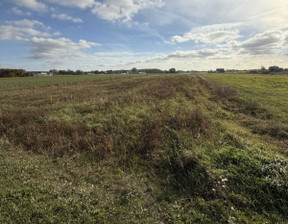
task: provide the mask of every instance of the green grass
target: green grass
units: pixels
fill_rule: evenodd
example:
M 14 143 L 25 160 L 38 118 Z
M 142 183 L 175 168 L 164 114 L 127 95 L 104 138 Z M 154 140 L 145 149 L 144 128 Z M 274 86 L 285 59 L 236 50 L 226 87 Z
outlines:
M 288 123 L 287 115 L 288 113 L 288 76 L 286 75 L 271 75 L 249 74 L 203 74 L 203 76 L 211 80 L 233 87 L 247 99 L 251 99 L 267 109 L 283 122 Z
M 195 75 L 161 75 L 102 76 L 56 77 L 53 81 L 41 84 L 36 82 L 19 87 L 18 79 L 10 79 L 11 89 L 1 89 L 0 108 L 0 223 L 285 223 L 288 215 L 288 171 L 286 126 L 282 116 L 271 113 L 284 108 L 273 108 L 262 101 L 254 102 L 262 90 L 255 88 L 255 92 L 245 91 L 244 87 L 236 90 L 201 78 Z M 230 76 L 216 80 L 228 84 Z M 287 100 L 281 95 L 278 100 Z M 265 82 L 258 76 L 259 82 Z M 246 86 L 250 84 L 248 76 Z M 273 122 L 274 126 L 267 126 Z
M 83 82 L 96 79 L 111 78 L 121 77 L 130 76 L 125 74 L 124 75 L 120 74 L 116 75 L 110 74 L 101 74 L 99 75 L 64 75 L 60 76 L 44 77 L 29 77 L 7 78 L 1 78 L 0 81 L 0 88 L 3 89 L 13 89 L 18 88 L 16 89 L 27 88 L 31 88 L 47 86 L 66 84 L 72 83 Z

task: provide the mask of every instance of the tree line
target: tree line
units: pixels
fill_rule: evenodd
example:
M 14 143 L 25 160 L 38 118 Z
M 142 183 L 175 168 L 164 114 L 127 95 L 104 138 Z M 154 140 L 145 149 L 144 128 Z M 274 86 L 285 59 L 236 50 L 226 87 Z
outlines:
M 133 68 L 130 70 L 110 70 L 102 71 L 96 70 L 88 72 L 85 72 L 81 70 L 78 70 L 74 71 L 69 69 L 67 70 L 60 70 L 52 69 L 48 72 L 53 74 L 54 75 L 75 75 L 96 74 L 141 74 L 146 73 L 144 74 L 163 73 L 175 73 L 177 72 L 175 68 L 170 68 L 168 71 L 155 68 L 141 69 Z M 0 78 L 3 77 L 22 77 L 33 76 L 33 72 L 27 72 L 26 70 L 22 69 L 12 69 L 0 68 Z
M 144 73 L 148 74 L 159 73 L 175 73 L 177 72 L 175 68 L 171 68 L 167 71 L 168 70 L 163 70 L 155 68 L 151 68 L 143 69 L 132 68 L 131 70 L 119 69 L 121 70 L 108 70 L 104 71 L 98 70 L 94 70 L 87 72 L 81 71 L 83 70 L 78 70 L 74 71 L 69 69 L 67 70 L 56 70 L 54 69 L 49 71 L 51 72 L 55 75 L 75 75 L 94 74 L 135 74 Z
M 31 75 L 26 71 L 27 70 L 22 69 L 0 69 L 0 77 L 26 77 Z

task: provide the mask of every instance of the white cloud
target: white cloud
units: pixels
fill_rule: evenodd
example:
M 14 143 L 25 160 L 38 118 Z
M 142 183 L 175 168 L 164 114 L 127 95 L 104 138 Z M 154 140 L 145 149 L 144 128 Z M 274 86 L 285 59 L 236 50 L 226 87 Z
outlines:
M 43 23 L 36 20 L 30 20 L 25 19 L 21 20 L 11 21 L 6 21 L 6 24 L 9 24 L 0 26 L 0 40 L 26 40 L 32 37 L 32 36 L 39 37 L 48 37 L 54 35 L 47 32 L 48 29 L 49 31 L 49 27 L 46 27 Z
M 40 31 L 32 28 L 23 28 L 11 26 L 10 25 L 8 26 L 0 26 L 0 40 L 28 40 L 26 39 L 32 36 L 45 37 L 51 36 L 49 33 L 43 32 Z
M 91 7 L 96 4 L 94 0 L 44 0 L 45 2 L 50 3 L 54 3 L 59 5 L 76 7 L 83 8 Z M 46 4 L 43 3 L 38 0 L 7 0 L 21 7 L 25 7 L 34 10 L 39 11 L 43 11 L 48 9 Z
M 74 42 L 69 39 L 65 38 L 51 39 L 53 38 L 44 38 L 32 37 L 28 42 L 29 44 L 32 48 L 31 53 L 32 54 L 27 57 L 34 59 L 47 59 L 51 60 L 62 61 L 66 59 L 70 59 L 73 57 L 78 57 L 82 56 L 80 50 L 87 49 L 98 46 L 100 46 L 100 44 L 92 42 L 88 42 L 84 40 L 80 40 L 78 43 Z
M 46 2 L 53 3 L 65 6 L 70 6 L 82 8 L 92 7 L 95 3 L 95 1 L 93 0 L 45 0 Z
M 217 49 L 202 49 L 200 50 L 196 50 L 178 51 L 174 52 L 170 54 L 163 58 L 163 60 L 169 59 L 173 59 L 194 58 L 209 58 L 215 56 L 220 57 L 220 56 L 223 52 L 223 50 Z
M 74 18 L 64 13 L 60 14 L 54 14 L 53 12 L 52 17 L 53 18 L 58 18 L 56 19 L 71 21 L 75 23 L 83 23 L 83 20 L 79 18 Z
M 40 11 L 44 11 L 47 10 L 47 6 L 46 5 L 42 3 L 37 1 L 38 0 L 9 0 L 13 3 L 19 6 L 28 8 L 32 10 Z
M 276 54 L 280 53 L 282 47 L 284 47 L 285 42 L 286 32 L 280 31 L 269 31 L 262 33 L 256 35 L 242 42 L 241 46 L 243 50 L 241 53 L 247 53 L 253 55 L 267 55 Z
M 288 34 L 288 30 L 272 30 L 256 34 L 248 38 L 240 39 L 243 37 L 235 37 L 235 39 L 226 43 L 217 44 L 219 41 L 215 41 L 214 45 L 196 45 L 197 50 L 180 50 L 164 55 L 163 54 L 143 61 L 136 61 L 130 65 L 137 67 L 156 67 L 164 69 L 171 67 L 188 70 L 208 70 L 220 67 L 238 69 L 247 69 L 260 68 L 260 65 L 270 66 L 271 65 L 276 64 L 283 67 L 287 67 L 285 58 L 287 57 Z M 201 37 L 201 43 L 212 43 L 204 38 L 205 42 Z M 207 29 L 207 27 L 198 28 L 202 31 Z M 197 39 L 194 36 L 193 39 Z
M 86 53 L 82 50 L 89 49 L 96 47 L 101 45 L 95 42 L 91 42 L 84 40 L 79 40 L 77 43 L 67 38 L 51 38 L 54 36 L 60 34 L 57 32 L 47 32 L 51 29 L 46 26 L 41 22 L 37 20 L 32 20 L 24 19 L 22 20 L 10 21 L 6 21 L 4 25 L 0 26 L 0 40 L 12 40 L 21 41 L 27 44 L 30 48 L 30 55 L 24 57 L 26 58 L 33 59 L 38 59 L 46 63 L 55 64 L 67 64 L 72 63 L 78 66 L 79 58 L 88 58 Z
M 97 15 L 104 20 L 113 21 L 120 20 L 118 21 L 126 22 L 130 21 L 134 15 L 138 13 L 140 10 L 152 8 L 158 8 L 163 6 L 164 4 L 162 0 L 153 0 L 155 1 L 149 0 L 104 0 L 104 2 L 103 3 L 98 1 L 97 0 L 94 7 L 92 10 L 93 13 Z
M 196 42 L 201 42 L 207 44 L 213 44 L 227 42 L 235 40 L 239 38 L 239 32 L 237 28 L 241 24 L 237 23 L 232 24 L 228 23 L 226 24 L 216 24 L 207 26 L 197 27 L 186 33 L 182 36 L 176 35 L 171 38 L 171 43 L 177 43 L 175 42 L 181 43 L 186 42 L 192 40 Z
M 26 11 L 28 12 L 23 11 L 16 7 L 13 7 L 11 11 L 13 14 L 20 16 L 31 16 L 32 15 L 31 12 Z
M 6 20 L 6 24 L 7 24 L 20 27 L 30 27 L 30 28 L 38 26 L 45 27 L 43 23 L 39 21 L 35 20 L 33 20 L 23 19 L 23 20 L 7 21 Z
M 89 0 L 41 0 L 51 4 L 51 3 L 60 5 L 65 6 L 83 8 L 81 9 L 87 8 L 91 8 L 92 12 L 102 19 L 110 21 L 115 21 L 117 20 L 122 22 L 126 22 L 131 21 L 132 17 L 142 10 L 147 9 L 158 8 L 164 6 L 164 0 L 102 0 L 104 1 Z M 47 5 L 43 3 L 38 0 L 8 0 L 19 6 L 25 7 L 34 10 L 46 10 L 48 9 Z M 64 19 L 63 13 L 59 15 L 57 15 L 60 19 Z M 20 11 L 15 8 L 15 13 L 22 14 Z M 72 20 L 72 18 L 67 19 L 66 15 L 66 20 Z M 81 21 L 78 18 L 77 22 Z

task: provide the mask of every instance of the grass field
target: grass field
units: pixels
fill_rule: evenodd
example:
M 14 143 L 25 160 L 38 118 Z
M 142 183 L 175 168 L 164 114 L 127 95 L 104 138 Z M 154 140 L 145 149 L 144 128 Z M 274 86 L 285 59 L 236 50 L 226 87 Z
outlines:
M 288 113 L 288 76 L 286 75 L 271 75 L 249 74 L 203 74 L 206 78 L 233 87 L 247 99 L 251 99 L 267 109 L 283 122 L 288 123 L 287 115 Z
M 98 74 L 96 75 L 65 75 L 61 76 L 45 77 L 34 77 L 10 78 L 1 78 L 0 84 L 0 88 L 3 90 L 12 89 L 32 88 L 46 86 L 59 85 L 72 83 L 89 81 L 90 80 L 99 79 L 106 78 L 104 79 L 111 78 L 116 78 L 128 76 L 125 74 L 118 74 L 116 75 L 112 74 L 106 75 L 108 74 Z
M 288 152 L 288 126 L 286 118 L 288 85 L 286 77 L 278 76 L 228 75 L 204 74 L 200 77 L 192 74 L 183 74 L 164 75 L 86 76 L 75 76 L 10 79 L 0 79 L 0 223 L 287 223 L 288 211 Z

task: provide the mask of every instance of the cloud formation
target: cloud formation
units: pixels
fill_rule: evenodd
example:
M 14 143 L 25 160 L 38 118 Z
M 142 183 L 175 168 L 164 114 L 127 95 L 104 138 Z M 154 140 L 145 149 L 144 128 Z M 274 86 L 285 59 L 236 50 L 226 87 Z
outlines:
M 90 8 L 92 12 L 100 18 L 105 20 L 112 21 L 116 21 L 127 22 L 131 20 L 133 16 L 137 14 L 139 11 L 147 9 L 158 8 L 164 6 L 164 0 L 104 0 L 102 1 L 90 0 L 41 0 L 43 1 L 38 0 L 8 0 L 19 6 L 28 8 L 32 10 L 39 11 L 43 11 L 48 10 L 48 6 L 44 3 L 57 4 L 63 6 L 73 7 L 82 8 L 80 9 Z M 16 8 L 14 10 L 16 14 L 21 14 L 23 12 Z M 64 19 L 64 15 L 56 15 L 62 19 Z M 71 20 L 71 18 L 67 19 L 66 15 L 66 20 Z M 56 16 L 54 14 L 54 19 Z
M 45 26 L 42 22 L 36 20 L 32 20 L 25 19 L 21 20 L 11 21 L 6 21 L 6 25 L 4 25 L 0 26 L 0 40 L 26 40 L 33 36 L 38 37 L 47 37 L 55 35 L 48 32 L 46 31 L 50 28 Z
M 46 5 L 42 3 L 37 1 L 38 0 L 9 0 L 13 3 L 19 6 L 28 8 L 32 10 L 39 11 L 43 11 L 47 10 L 47 6 Z
M 176 0 L 54 0 L 5 0 L 3 4 L 8 1 L 16 4 L 12 7 L 7 4 L 9 20 L 13 20 L 0 23 L 0 40 L 18 40 L 27 45 L 25 51 L 31 51 L 29 59 L 40 59 L 44 62 L 49 61 L 52 65 L 58 62 L 66 65 L 71 63 L 72 58 L 77 58 L 72 62 L 76 65 L 80 63 L 93 66 L 95 62 L 115 68 L 119 68 L 127 66 L 140 67 L 157 67 L 166 69 L 170 67 L 187 68 L 216 67 L 216 62 L 222 67 L 231 66 L 237 68 L 248 66 L 273 64 L 286 63 L 288 52 L 288 0 L 275 0 L 272 5 L 271 0 L 233 0 Z M 95 42 L 102 42 L 101 52 L 96 54 L 93 48 L 100 45 Z M 54 19 L 73 22 L 68 24 L 61 23 Z M 24 20 L 17 20 L 18 16 L 29 18 Z M 57 29 L 64 34 L 57 33 Z M 92 42 L 83 40 L 78 39 L 92 40 Z M 128 57 L 127 52 L 132 52 Z M 84 24 L 79 26 L 79 22 Z
M 51 3 L 66 6 L 84 8 L 91 7 L 96 4 L 94 0 L 43 0 L 47 3 Z M 8 0 L 11 2 L 21 7 L 25 7 L 31 9 L 31 10 L 40 11 L 46 10 L 48 9 L 47 5 L 39 0 Z
M 223 50 L 215 49 L 203 49 L 199 50 L 195 50 L 179 51 L 174 52 L 168 55 L 163 58 L 164 60 L 167 59 L 171 59 L 176 58 L 174 59 L 193 58 L 207 58 L 215 56 L 219 56 L 220 54 Z
M 243 47 L 243 52 L 241 53 L 247 53 L 253 55 L 261 55 L 278 54 L 284 46 L 285 40 L 286 32 L 278 31 L 270 31 L 259 34 L 258 34 L 253 37 L 249 39 L 248 39 L 241 44 L 242 49 Z
M 216 24 L 205 26 L 197 27 L 186 33 L 182 36 L 176 35 L 171 38 L 171 42 L 174 43 L 181 43 L 193 40 L 193 41 L 208 44 L 213 44 L 227 42 L 235 40 L 239 38 L 239 30 L 236 28 L 241 25 L 238 23 L 229 23 L 225 24 Z
M 76 7 L 83 8 L 92 7 L 95 3 L 95 1 L 93 0 L 45 0 L 46 2 L 53 3 L 65 6 Z
M 83 57 L 82 50 L 88 49 L 99 46 L 101 45 L 95 42 L 90 42 L 82 39 L 77 42 L 75 42 L 67 38 L 52 38 L 59 33 L 50 33 L 50 27 L 45 26 L 43 23 L 37 20 L 33 20 L 23 19 L 24 20 L 6 21 L 6 25 L 0 26 L 0 40 L 13 40 L 22 41 L 27 44 L 30 48 L 30 55 L 24 57 L 31 59 L 44 60 L 48 60 L 54 63 L 62 63 L 66 60 L 71 60 L 76 58 Z M 77 63 L 76 59 L 73 63 Z
M 65 38 L 51 39 L 53 38 L 44 38 L 32 37 L 28 42 L 29 44 L 32 48 L 31 53 L 32 54 L 27 57 L 34 59 L 45 59 L 62 60 L 62 61 L 68 58 L 75 57 L 77 57 L 81 55 L 80 50 L 84 49 L 88 49 L 93 47 L 100 46 L 98 43 L 90 42 L 84 41 L 86 40 L 81 40 L 78 42 L 74 42 L 69 39 Z
M 102 19 L 110 21 L 116 21 L 118 20 L 123 22 L 127 22 L 131 20 L 131 18 L 141 10 L 152 8 L 158 8 L 163 6 L 164 2 L 161 0 L 105 0 L 102 2 L 96 1 L 95 5 L 91 11 Z
M 30 16 L 33 14 L 30 12 L 25 12 L 16 7 L 13 7 L 11 10 L 12 13 L 19 16 Z
M 79 18 L 74 18 L 64 13 L 58 14 L 53 13 L 52 16 L 52 18 L 58 18 L 56 19 L 71 21 L 75 23 L 83 23 L 83 20 Z
M 43 23 L 37 20 L 34 20 L 24 19 L 22 20 L 10 21 L 6 21 L 6 25 L 7 24 L 19 27 L 23 27 L 23 28 L 27 27 L 31 28 L 39 26 L 37 27 L 45 27 Z

